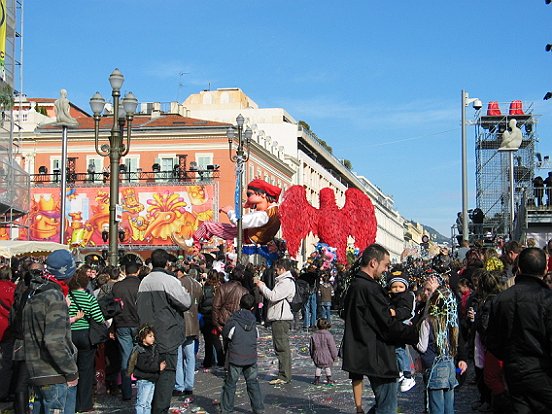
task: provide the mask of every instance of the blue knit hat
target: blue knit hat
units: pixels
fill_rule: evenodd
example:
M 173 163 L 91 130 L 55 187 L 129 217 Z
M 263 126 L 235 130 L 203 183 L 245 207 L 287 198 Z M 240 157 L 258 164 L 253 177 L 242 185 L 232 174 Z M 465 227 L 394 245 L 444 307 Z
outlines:
M 65 250 L 56 250 L 49 255 L 45 261 L 47 273 L 48 272 L 53 275 L 56 279 L 61 280 L 65 280 L 69 279 L 73 276 L 76 271 L 76 266 L 75 261 L 73 257 L 69 251 Z

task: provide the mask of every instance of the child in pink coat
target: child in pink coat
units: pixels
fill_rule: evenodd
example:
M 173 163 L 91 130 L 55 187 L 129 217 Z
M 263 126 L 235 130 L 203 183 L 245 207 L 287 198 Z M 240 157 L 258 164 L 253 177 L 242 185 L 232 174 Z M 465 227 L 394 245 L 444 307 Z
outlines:
M 329 330 L 331 326 L 331 322 L 327 319 L 318 319 L 317 324 L 318 331 L 314 332 L 310 339 L 310 355 L 316 367 L 313 384 L 320 384 L 320 376 L 324 368 L 327 380 L 326 384 L 333 384 L 334 382 L 331 378 L 331 367 L 338 357 L 337 348 L 333 337 Z

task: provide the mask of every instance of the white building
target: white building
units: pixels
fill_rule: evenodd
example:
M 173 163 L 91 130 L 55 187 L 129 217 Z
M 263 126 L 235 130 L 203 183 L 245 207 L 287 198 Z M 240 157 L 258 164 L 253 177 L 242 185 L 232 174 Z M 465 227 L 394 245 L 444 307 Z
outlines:
M 315 134 L 302 128 L 296 120 L 283 108 L 261 108 L 239 88 L 225 88 L 212 91 L 203 91 L 189 96 L 177 110 L 183 115 L 197 119 L 233 123 L 240 113 L 245 119 L 245 124 L 253 130 L 253 140 L 279 154 L 283 152 L 287 163 L 296 171 L 293 182 L 306 188 L 308 201 L 317 208 L 319 204 L 318 195 L 321 188 L 328 187 L 334 190 L 338 206 L 344 206 L 344 192 L 350 187 L 359 188 L 369 195 L 375 207 L 378 228 L 376 240 L 389 250 L 393 259 L 398 260 L 404 248 L 404 220 L 394 208 L 392 198 L 386 195 L 365 177 L 357 176 L 343 165 L 320 141 Z M 304 242 L 301 254 L 303 261 L 313 249 L 317 239 L 311 236 Z

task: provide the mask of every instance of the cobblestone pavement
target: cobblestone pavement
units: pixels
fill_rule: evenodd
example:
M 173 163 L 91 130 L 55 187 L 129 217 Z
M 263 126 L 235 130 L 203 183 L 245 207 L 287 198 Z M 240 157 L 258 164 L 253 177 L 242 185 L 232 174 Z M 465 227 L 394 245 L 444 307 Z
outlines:
M 259 350 L 259 378 L 264 398 L 267 414 L 302 413 L 324 414 L 337 413 L 354 413 L 351 387 L 346 373 L 340 369 L 340 360 L 333 369 L 333 377 L 336 381 L 336 385 L 312 385 L 314 370 L 308 351 L 309 333 L 295 332 L 291 338 L 293 369 L 293 381 L 288 385 L 272 386 L 267 383 L 277 374 L 277 361 L 272 350 L 272 341 L 269 330 L 259 326 L 260 335 Z M 189 405 L 183 403 L 183 398 L 173 398 L 171 407 L 173 414 L 204 413 L 218 413 L 218 407 L 215 402 L 219 401 L 224 372 L 204 372 L 200 369 L 195 378 L 194 402 Z M 423 413 L 423 383 L 421 375 L 416 375 L 416 385 L 411 391 L 399 394 L 399 413 Z M 469 373 L 466 384 L 457 389 L 455 397 L 456 413 L 472 413 L 471 404 L 479 396 L 473 381 L 473 373 Z M 134 412 L 131 402 L 123 402 L 120 398 L 108 395 L 97 397 L 95 406 L 98 413 L 129 413 Z M 241 378 L 237 386 L 235 413 L 252 413 L 244 382 Z M 366 380 L 363 405 L 366 412 L 375 401 L 367 380 Z M 334 317 L 332 331 L 338 344 L 342 338 L 343 324 L 338 318 Z M 203 350 L 200 346 L 198 361 L 203 359 Z
M 308 414 L 354 413 L 351 386 L 346 373 L 340 369 L 341 364 L 339 360 L 332 370 L 336 385 L 312 385 L 314 367 L 308 353 L 309 332 L 294 332 L 291 337 L 293 380 L 290 384 L 275 386 L 268 385 L 268 381 L 277 375 L 277 361 L 273 351 L 270 331 L 259 325 L 260 338 L 258 350 L 259 356 L 258 366 L 259 376 L 267 414 L 301 413 Z M 220 372 L 204 372 L 200 369 L 195 378 L 194 401 L 188 405 L 183 402 L 183 398 L 173 397 L 170 414 L 208 413 L 212 414 L 217 413 L 224 373 Z M 423 381 L 419 373 L 416 377 L 416 386 L 411 390 L 399 395 L 399 413 L 423 413 Z M 121 414 L 134 413 L 133 402 L 123 402 L 120 397 L 108 395 L 96 396 L 95 410 L 100 414 L 116 413 Z M 455 401 L 456 413 L 472 413 L 471 404 L 478 396 L 478 392 L 473 382 L 473 372 L 469 372 L 468 378 L 465 384 L 456 390 Z M 235 413 L 252 413 L 244 382 L 241 378 L 237 386 Z M 368 381 L 365 381 L 363 406 L 366 412 L 371 407 L 374 401 Z M 334 316 L 332 331 L 338 345 L 343 333 L 343 322 Z M 203 349 L 200 345 L 197 361 L 203 360 Z M 0 404 L 0 411 L 6 410 L 10 404 Z

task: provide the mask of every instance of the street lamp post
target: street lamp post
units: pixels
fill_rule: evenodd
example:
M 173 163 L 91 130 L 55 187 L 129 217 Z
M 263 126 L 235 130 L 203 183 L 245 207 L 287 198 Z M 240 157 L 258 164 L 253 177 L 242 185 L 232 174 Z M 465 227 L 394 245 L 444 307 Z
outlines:
M 468 93 L 462 89 L 461 94 L 461 124 L 462 142 L 461 146 L 462 158 L 462 239 L 469 241 L 468 210 L 468 191 L 467 168 L 467 146 L 466 127 L 467 123 L 466 118 L 466 107 L 471 103 L 475 109 L 480 109 L 482 105 L 481 101 L 477 98 L 470 98 Z
M 97 91 L 90 100 L 90 106 L 92 110 L 95 123 L 95 149 L 98 154 L 104 157 L 110 156 L 110 173 L 109 238 L 108 263 L 112 266 L 117 266 L 118 262 L 118 221 L 116 212 L 119 201 L 119 166 L 121 158 L 128 154 L 130 145 L 132 120 L 138 103 L 137 98 L 129 91 L 122 100 L 122 106 L 120 107 L 120 102 L 121 88 L 124 81 L 124 75 L 116 68 L 109 77 L 109 81 L 112 89 L 113 105 L 113 124 L 110 132 L 109 141 L 109 145 L 105 144 L 99 146 L 99 139 L 100 119 L 106 103 L 104 98 Z M 126 119 L 126 145 L 122 143 Z
M 235 155 L 232 153 L 234 145 L 235 131 L 235 127 L 230 127 L 227 132 L 227 136 L 229 145 L 229 154 L 230 160 L 236 164 L 236 178 L 235 201 L 235 207 L 237 222 L 237 261 L 241 262 L 242 255 L 243 237 L 242 221 L 243 211 L 242 195 L 243 189 L 243 176 L 244 164 L 249 160 L 250 148 L 250 144 L 252 136 L 252 130 L 248 127 L 244 132 L 244 119 L 241 114 L 236 118 L 237 126 L 237 135 L 238 141 Z

